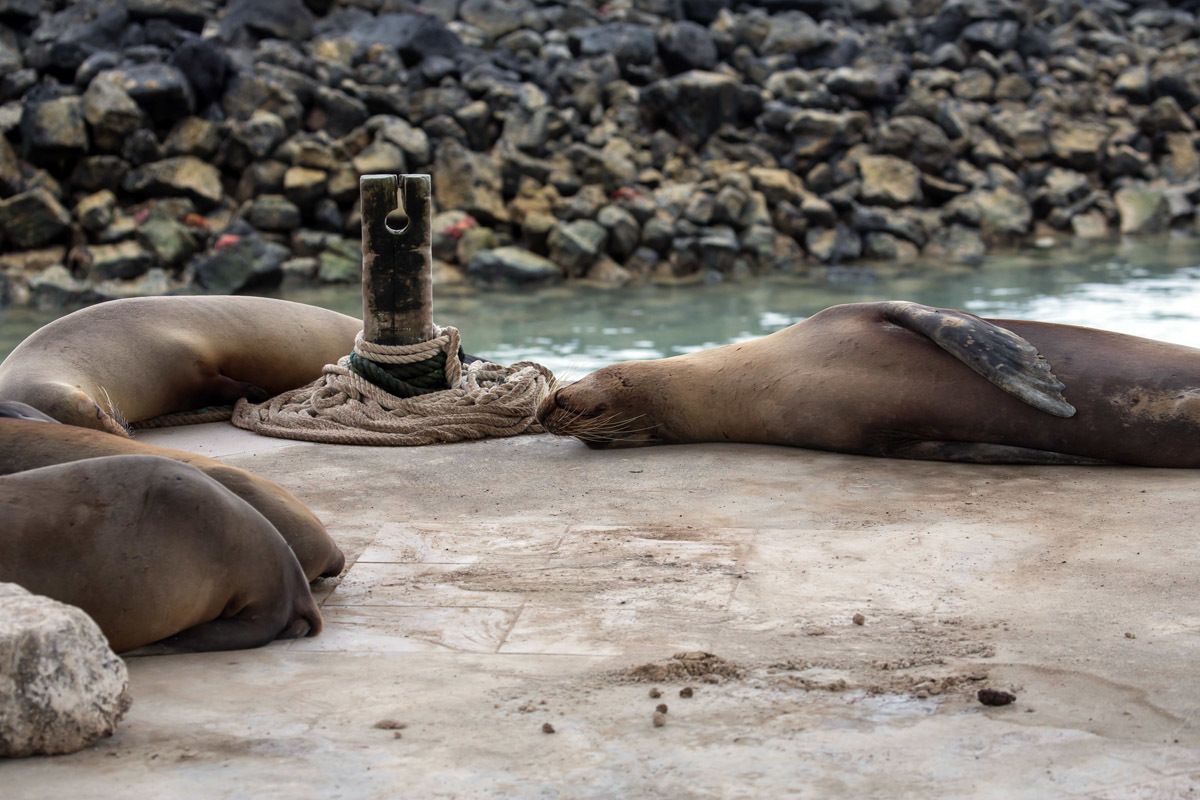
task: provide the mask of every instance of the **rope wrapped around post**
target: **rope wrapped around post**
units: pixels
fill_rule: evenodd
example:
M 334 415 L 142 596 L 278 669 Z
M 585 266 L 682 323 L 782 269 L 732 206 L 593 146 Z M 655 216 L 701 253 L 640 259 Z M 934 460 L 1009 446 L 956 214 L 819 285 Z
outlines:
M 242 398 L 232 410 L 233 425 L 268 436 L 331 443 L 375 445 L 418 445 L 543 432 L 535 417 L 537 407 L 549 392 L 554 377 L 546 367 L 528 361 L 505 367 L 479 360 L 463 367 L 458 329 L 437 327 L 432 318 L 431 184 L 429 175 L 364 175 L 360 180 L 363 238 L 363 271 L 364 329 L 357 334 L 353 353 L 325 366 L 320 379 L 256 405 Z M 190 423 L 229 416 L 219 410 L 206 409 L 157 419 L 146 425 Z M 389 226 L 388 216 L 400 209 L 407 219 L 400 230 Z
M 386 445 L 420 445 L 543 432 L 533 414 L 550 389 L 554 376 L 544 365 L 523 361 L 508 367 L 479 360 L 464 367 L 461 360 L 459 331 L 452 327 L 435 327 L 435 338 L 414 345 L 386 346 L 366 342 L 360 332 L 352 354 L 325 368 L 321 379 L 256 405 L 241 399 L 234 408 L 232 422 L 237 427 L 274 437 L 341 444 Z M 443 354 L 445 383 L 451 388 L 408 396 L 398 396 L 376 385 L 359 373 L 363 360 L 379 366 L 419 364 L 435 358 Z

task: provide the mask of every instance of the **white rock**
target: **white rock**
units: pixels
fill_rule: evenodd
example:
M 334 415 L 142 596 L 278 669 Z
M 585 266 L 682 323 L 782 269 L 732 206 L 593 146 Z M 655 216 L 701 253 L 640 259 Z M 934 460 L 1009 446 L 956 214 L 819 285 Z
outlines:
M 101 738 L 110 736 L 131 705 L 125 663 L 113 653 L 98 625 L 80 609 L 30 593 L 15 584 L 0 583 L 0 758 L 72 753 L 84 748 Z

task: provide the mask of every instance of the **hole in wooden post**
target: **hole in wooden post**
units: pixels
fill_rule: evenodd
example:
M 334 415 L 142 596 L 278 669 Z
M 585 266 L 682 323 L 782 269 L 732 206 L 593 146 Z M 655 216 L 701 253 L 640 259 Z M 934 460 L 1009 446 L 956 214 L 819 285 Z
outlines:
M 402 234 L 408 227 L 411 221 L 409 217 L 401 206 L 388 214 L 385 218 L 385 225 L 391 233 L 398 234 Z

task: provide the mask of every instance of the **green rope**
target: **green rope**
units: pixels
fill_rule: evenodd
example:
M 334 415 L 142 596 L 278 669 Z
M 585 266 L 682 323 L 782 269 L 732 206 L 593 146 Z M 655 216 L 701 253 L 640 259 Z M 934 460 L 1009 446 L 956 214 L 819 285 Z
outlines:
M 356 374 L 394 396 L 408 398 L 447 389 L 445 374 L 446 353 L 440 353 L 424 361 L 407 364 L 385 364 L 365 359 L 353 352 L 350 356 L 350 369 Z

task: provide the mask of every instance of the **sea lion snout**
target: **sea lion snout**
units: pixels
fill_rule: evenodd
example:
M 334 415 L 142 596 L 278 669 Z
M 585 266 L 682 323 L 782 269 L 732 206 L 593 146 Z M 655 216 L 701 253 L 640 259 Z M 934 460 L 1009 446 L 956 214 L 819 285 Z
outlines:
M 598 417 L 608 412 L 608 404 L 601 399 L 594 398 L 591 393 L 578 382 L 554 390 L 543 400 L 536 412 L 537 419 L 550 432 L 569 436 L 569 430 L 572 426 Z
M 623 409 L 630 403 L 630 396 L 637 391 L 635 385 L 618 368 L 606 367 L 570 385 L 561 387 L 548 395 L 537 411 L 538 420 L 548 432 L 555 435 L 576 437 L 593 449 L 604 449 L 640 446 L 664 441 L 658 434 L 658 427 L 643 413 L 629 413 Z

